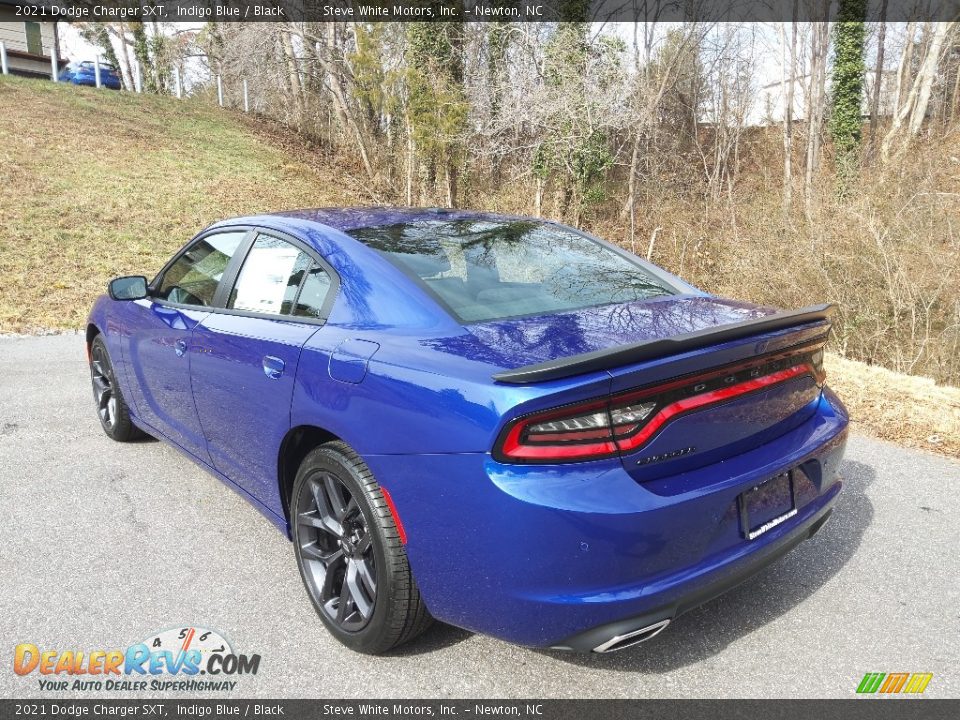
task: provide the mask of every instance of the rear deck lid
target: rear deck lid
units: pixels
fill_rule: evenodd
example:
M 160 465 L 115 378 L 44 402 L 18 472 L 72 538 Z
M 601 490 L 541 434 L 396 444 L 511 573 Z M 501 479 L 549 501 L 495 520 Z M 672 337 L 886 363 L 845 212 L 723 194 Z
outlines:
M 578 461 L 619 454 L 633 477 L 643 480 L 719 460 L 761 444 L 803 422 L 812 412 L 823 382 L 822 351 L 829 328 L 833 306 L 820 306 L 784 313 L 706 298 L 677 298 L 656 303 L 660 313 L 645 307 L 624 316 L 635 324 L 631 340 L 645 331 L 642 339 L 575 354 L 558 354 L 551 359 L 494 374 L 494 379 L 506 384 L 533 384 L 604 371 L 611 377 L 608 396 L 519 419 L 506 428 L 499 447 L 502 459 L 524 462 Z M 605 339 L 622 339 L 607 326 Z M 591 335 L 596 340 L 605 334 L 601 332 Z
M 681 335 L 762 318 L 776 314 L 775 308 L 699 295 L 666 296 L 628 303 L 610 304 L 559 313 L 469 324 L 465 326 L 466 331 L 486 350 L 486 354 L 493 363 L 515 373 L 525 366 L 552 363 L 558 364 L 585 354 L 618 349 L 639 343 L 674 338 Z M 495 377 L 498 381 L 525 384 L 544 381 L 547 377 L 520 377 L 516 380 L 505 380 L 501 372 Z

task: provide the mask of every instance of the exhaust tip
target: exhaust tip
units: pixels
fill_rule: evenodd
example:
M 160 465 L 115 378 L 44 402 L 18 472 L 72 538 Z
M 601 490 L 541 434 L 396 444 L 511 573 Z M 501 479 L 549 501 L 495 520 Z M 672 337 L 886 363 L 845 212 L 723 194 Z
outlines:
M 668 618 L 648 626 L 626 633 L 613 636 L 605 642 L 593 648 L 593 652 L 600 653 L 610 653 L 628 648 L 651 639 L 663 631 L 672 621 Z

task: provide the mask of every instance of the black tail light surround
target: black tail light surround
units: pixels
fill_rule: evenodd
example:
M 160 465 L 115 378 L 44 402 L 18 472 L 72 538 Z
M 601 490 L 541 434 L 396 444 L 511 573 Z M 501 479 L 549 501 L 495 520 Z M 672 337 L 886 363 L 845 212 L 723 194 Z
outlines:
M 823 350 L 824 340 L 757 358 L 602 398 L 536 412 L 513 420 L 500 432 L 492 456 L 500 462 L 525 464 L 578 462 L 605 458 L 636 450 L 649 442 L 668 423 L 685 414 L 733 400 L 803 376 L 811 376 L 821 388 L 824 382 Z

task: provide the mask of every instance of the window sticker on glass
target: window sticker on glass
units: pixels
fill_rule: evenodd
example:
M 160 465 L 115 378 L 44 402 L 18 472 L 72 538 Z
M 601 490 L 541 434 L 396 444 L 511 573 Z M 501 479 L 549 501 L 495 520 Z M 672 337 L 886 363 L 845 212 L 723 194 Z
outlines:
M 293 246 L 279 239 L 261 236 L 254 244 L 245 260 L 237 282 L 231 294 L 229 306 L 234 309 L 269 314 L 279 314 L 288 312 L 290 303 L 310 262 L 309 257 Z

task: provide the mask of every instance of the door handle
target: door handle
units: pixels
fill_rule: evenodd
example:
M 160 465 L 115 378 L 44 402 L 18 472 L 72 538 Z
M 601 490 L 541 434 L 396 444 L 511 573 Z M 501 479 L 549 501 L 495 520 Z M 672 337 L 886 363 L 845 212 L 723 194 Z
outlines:
M 285 364 L 283 360 L 274 356 L 265 356 L 263 359 L 263 370 L 265 375 L 271 379 L 279 379 L 284 372 Z
M 187 345 L 185 340 L 180 339 L 175 342 L 175 351 L 178 357 L 182 357 L 186 353 L 187 349 Z

